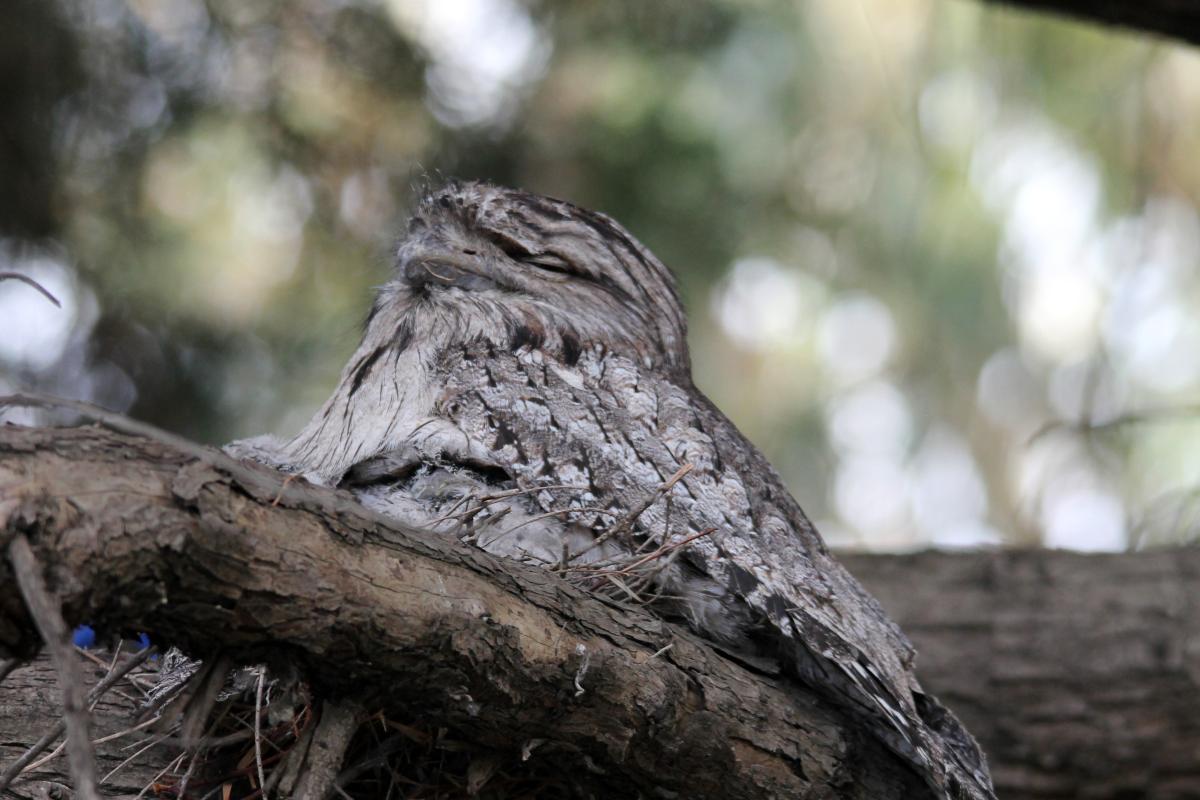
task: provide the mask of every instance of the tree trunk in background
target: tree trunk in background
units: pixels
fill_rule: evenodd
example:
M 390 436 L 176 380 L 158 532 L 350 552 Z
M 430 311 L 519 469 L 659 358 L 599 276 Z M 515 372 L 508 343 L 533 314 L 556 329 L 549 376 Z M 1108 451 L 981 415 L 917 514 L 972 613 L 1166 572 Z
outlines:
M 999 798 L 1200 798 L 1200 550 L 1182 549 L 1132 554 L 1090 555 L 1055 551 L 855 556 L 842 559 L 914 641 L 918 651 L 918 673 L 924 685 L 955 711 L 987 752 Z

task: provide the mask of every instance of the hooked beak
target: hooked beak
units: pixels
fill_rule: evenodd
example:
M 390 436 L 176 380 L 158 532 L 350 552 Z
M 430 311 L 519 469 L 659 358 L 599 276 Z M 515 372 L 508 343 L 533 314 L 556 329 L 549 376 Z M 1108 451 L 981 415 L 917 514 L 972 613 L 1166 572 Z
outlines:
M 475 263 L 464 260 L 451 259 L 440 256 L 412 257 L 405 262 L 403 270 L 408 283 L 414 288 L 439 287 L 456 287 L 467 290 L 479 290 L 499 287 L 496 282 L 482 274 L 475 267 Z

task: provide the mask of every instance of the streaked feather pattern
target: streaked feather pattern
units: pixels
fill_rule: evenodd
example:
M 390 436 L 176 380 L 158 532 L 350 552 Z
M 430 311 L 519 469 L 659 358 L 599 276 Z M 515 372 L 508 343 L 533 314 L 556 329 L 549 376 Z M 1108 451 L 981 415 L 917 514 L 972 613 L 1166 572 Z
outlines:
M 489 551 L 554 567 L 605 565 L 676 548 L 666 566 L 653 574 L 657 607 L 723 644 L 773 656 L 794 676 L 846 706 L 947 798 L 990 798 L 993 793 L 981 753 L 955 719 L 916 685 L 912 647 L 875 601 L 833 557 L 767 460 L 691 382 L 684 315 L 670 271 L 612 219 L 561 201 L 479 183 L 453 184 L 424 198 L 398 248 L 395 277 L 380 291 L 359 349 L 346 367 L 336 392 L 301 433 L 287 442 L 266 437 L 233 444 L 231 450 L 356 491 L 365 503 L 406 522 L 458 530 Z

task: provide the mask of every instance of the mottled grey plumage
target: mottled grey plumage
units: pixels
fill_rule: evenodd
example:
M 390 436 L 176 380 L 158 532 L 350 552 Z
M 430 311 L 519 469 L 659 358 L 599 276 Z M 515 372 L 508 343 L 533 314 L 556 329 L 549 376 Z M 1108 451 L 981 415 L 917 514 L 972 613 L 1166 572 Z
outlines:
M 912 647 L 874 600 L 835 560 L 771 466 L 691 382 L 684 314 L 670 272 L 614 220 L 567 203 L 490 185 L 455 183 L 423 199 L 398 250 L 395 275 L 378 294 L 363 339 L 332 397 L 298 436 L 286 442 L 267 437 L 231 444 L 231 450 L 357 493 L 365 504 L 408 523 L 465 532 L 473 542 L 495 553 L 549 565 L 618 563 L 633 551 L 698 536 L 654 576 L 663 613 L 683 616 L 696 630 L 726 645 L 773 656 L 798 678 L 847 706 L 946 797 L 991 798 L 990 781 L 979 749 L 951 715 L 921 692 L 912 673 Z M 590 547 L 597 537 L 623 519 L 629 533 Z M 669 491 L 653 494 L 686 464 L 692 467 Z M 654 498 L 635 520 L 629 513 Z M 463 526 L 463 508 L 477 508 Z M 483 507 L 469 497 L 492 496 Z

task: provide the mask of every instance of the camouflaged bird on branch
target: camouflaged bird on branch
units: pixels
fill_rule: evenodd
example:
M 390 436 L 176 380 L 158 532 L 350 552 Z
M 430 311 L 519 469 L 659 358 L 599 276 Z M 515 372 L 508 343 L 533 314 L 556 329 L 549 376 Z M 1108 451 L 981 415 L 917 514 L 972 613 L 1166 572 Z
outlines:
M 851 711 L 866 730 L 902 757 L 943 798 L 992 798 L 986 764 L 973 740 L 950 713 L 920 689 L 913 672 L 914 649 L 877 603 L 832 556 L 769 462 L 691 382 L 685 316 L 670 271 L 612 218 L 565 202 L 480 183 L 452 183 L 422 199 L 396 252 L 395 272 L 374 302 L 361 344 L 342 374 L 337 390 L 301 432 L 289 441 L 266 436 L 234 443 L 228 449 L 320 483 L 350 489 L 367 506 L 413 526 L 455 533 L 487 551 L 544 566 L 597 591 L 645 604 L 669 618 L 678 618 L 727 650 L 776 663 L 786 673 Z

